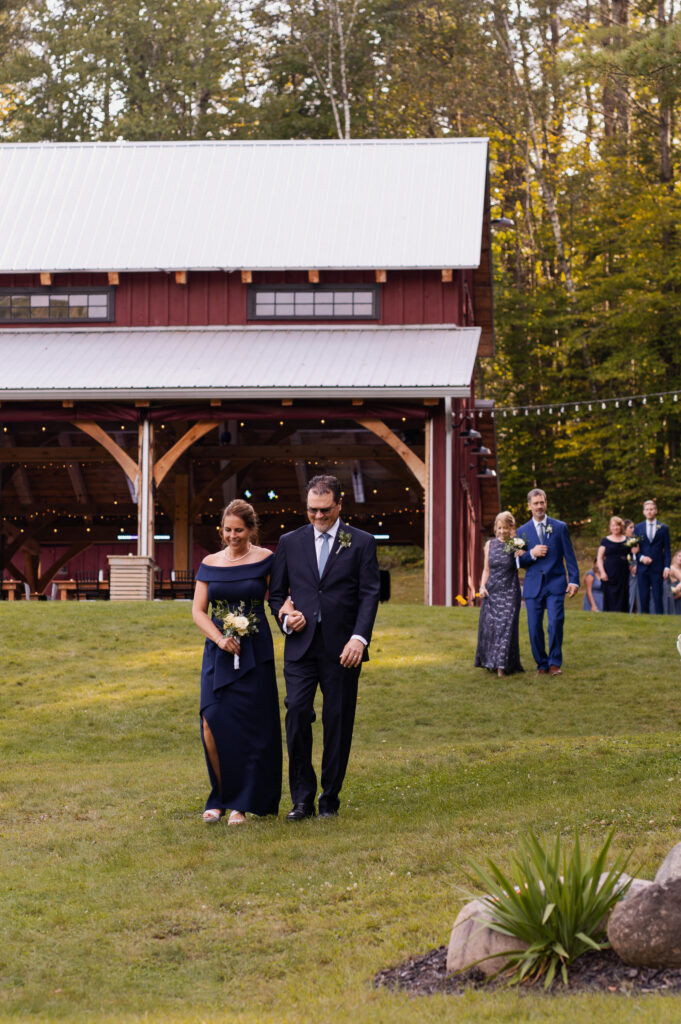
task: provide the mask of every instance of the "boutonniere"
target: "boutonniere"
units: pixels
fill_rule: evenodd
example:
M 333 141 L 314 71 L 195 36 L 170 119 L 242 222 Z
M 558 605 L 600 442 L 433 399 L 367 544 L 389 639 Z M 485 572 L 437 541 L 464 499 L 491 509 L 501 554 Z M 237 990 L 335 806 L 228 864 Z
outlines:
M 338 537 L 338 547 L 336 551 L 337 555 L 341 549 L 346 549 L 351 547 L 352 539 L 351 535 L 348 531 L 339 530 Z
M 545 528 L 545 533 L 548 537 L 549 536 L 553 533 L 553 527 L 551 523 L 548 523 Z

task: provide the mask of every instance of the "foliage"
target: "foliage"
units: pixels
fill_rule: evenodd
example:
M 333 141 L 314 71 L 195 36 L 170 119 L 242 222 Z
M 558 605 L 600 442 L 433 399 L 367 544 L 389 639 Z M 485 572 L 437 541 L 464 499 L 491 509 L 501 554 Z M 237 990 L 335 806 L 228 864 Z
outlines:
M 608 914 L 630 885 L 628 880 L 623 883 L 621 877 L 630 857 L 621 855 L 605 875 L 606 858 L 615 833 L 612 828 L 601 848 L 593 858 L 588 848 L 583 855 L 578 831 L 570 854 L 562 847 L 560 831 L 552 848 L 540 842 L 532 830 L 519 837 L 520 851 L 512 857 L 511 870 L 504 871 L 488 857 L 486 868 L 470 860 L 471 869 L 489 894 L 483 899 L 492 914 L 491 929 L 520 940 L 528 947 L 508 954 L 508 962 L 514 970 L 511 982 L 535 981 L 545 974 L 545 988 L 551 987 L 558 969 L 565 985 L 568 980 L 568 966 L 587 951 L 606 949 L 605 924 Z

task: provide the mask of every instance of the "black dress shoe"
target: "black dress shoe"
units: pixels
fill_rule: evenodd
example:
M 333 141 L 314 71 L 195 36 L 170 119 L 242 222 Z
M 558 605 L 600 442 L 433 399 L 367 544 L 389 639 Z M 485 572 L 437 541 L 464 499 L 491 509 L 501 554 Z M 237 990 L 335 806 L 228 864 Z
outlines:
M 297 822 L 315 816 L 315 812 L 314 805 L 310 805 L 303 803 L 296 803 L 288 813 L 286 816 L 287 821 Z
M 338 816 L 338 810 L 323 809 L 325 810 L 319 809 L 318 816 L 320 819 L 325 818 L 333 818 Z

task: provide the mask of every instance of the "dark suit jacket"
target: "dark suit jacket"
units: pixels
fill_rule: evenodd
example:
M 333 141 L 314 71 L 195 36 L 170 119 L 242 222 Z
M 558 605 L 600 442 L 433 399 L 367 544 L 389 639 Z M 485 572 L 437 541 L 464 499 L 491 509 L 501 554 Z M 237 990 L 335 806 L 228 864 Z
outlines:
M 320 609 L 322 634 L 325 648 L 333 658 L 337 658 L 352 635 L 357 634 L 370 641 L 378 605 L 380 582 L 375 539 L 369 534 L 341 522 L 321 579 L 318 570 L 313 527 L 309 524 L 283 536 L 279 539 L 271 574 L 269 601 L 272 612 L 276 617 L 289 592 L 296 608 L 305 614 L 306 626 L 302 632 L 287 634 L 285 644 L 285 659 L 294 661 L 304 656 L 313 638 Z M 350 547 L 341 547 L 340 532 L 350 534 Z M 364 660 L 369 658 L 365 647 Z
M 566 565 L 568 576 L 568 582 L 579 585 L 579 572 L 576 559 L 565 523 L 546 516 L 546 525 L 550 524 L 551 532 L 546 536 L 547 556 L 534 560 L 529 553 L 531 548 L 540 543 L 533 518 L 523 525 L 517 530 L 517 536 L 522 537 L 526 540 L 527 552 L 520 556 L 520 566 L 526 569 L 523 585 L 523 598 L 534 598 L 539 596 L 544 587 L 552 594 L 564 594 L 566 589 Z
M 647 521 L 635 525 L 635 532 L 641 539 L 639 548 L 638 567 L 637 572 L 650 573 L 662 575 L 664 569 L 670 565 L 671 559 L 671 549 L 669 529 L 666 525 L 658 521 L 655 535 L 651 543 L 647 538 Z M 652 558 L 652 563 L 647 565 L 640 562 L 641 554 Z

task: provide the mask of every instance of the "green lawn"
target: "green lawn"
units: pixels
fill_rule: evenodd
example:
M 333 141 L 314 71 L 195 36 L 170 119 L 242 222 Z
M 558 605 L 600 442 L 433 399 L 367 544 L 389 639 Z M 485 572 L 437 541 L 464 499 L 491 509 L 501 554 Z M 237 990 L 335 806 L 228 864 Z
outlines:
M 196 708 L 202 639 L 191 623 L 189 604 L 30 603 L 0 604 L 1 728 L 0 785 L 0 1020 L 313 1022 L 550 1021 L 679 1021 L 681 1005 L 676 997 L 522 997 L 510 992 L 415 999 L 372 989 L 374 971 L 446 942 L 462 900 L 463 858 L 488 853 L 503 862 L 521 829 L 569 835 L 576 825 L 596 843 L 615 825 L 614 852 L 634 847 L 637 873 L 649 878 L 680 835 L 681 662 L 674 646 L 679 623 L 673 618 L 594 616 L 568 608 L 564 676 L 539 682 L 534 672 L 500 680 L 472 667 L 478 610 L 434 609 L 395 603 L 380 608 L 370 666 L 363 671 L 353 752 L 339 819 L 291 826 L 282 820 L 252 821 L 242 828 L 205 827 L 199 818 L 207 790 Z M 532 670 L 523 616 L 520 639 L 525 666 Z

